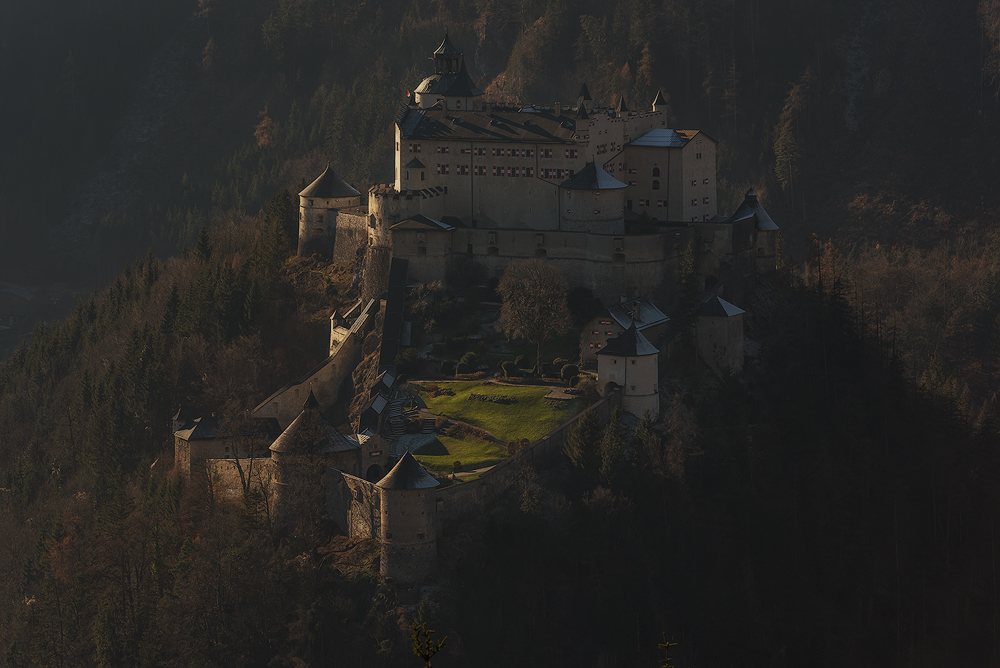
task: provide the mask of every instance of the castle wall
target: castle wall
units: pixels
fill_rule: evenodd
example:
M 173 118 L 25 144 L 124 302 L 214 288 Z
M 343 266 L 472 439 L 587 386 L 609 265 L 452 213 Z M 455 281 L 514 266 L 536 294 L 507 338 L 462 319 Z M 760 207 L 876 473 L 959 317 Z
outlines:
M 629 209 L 637 213 L 647 213 L 650 217 L 660 221 L 685 221 L 691 219 L 685 215 L 683 185 L 684 169 L 682 149 L 639 146 L 626 146 L 622 154 L 608 162 L 608 167 L 617 170 L 616 178 L 629 184 L 624 196 Z M 654 181 L 658 183 L 660 188 L 653 190 Z M 710 181 L 714 189 L 714 173 Z M 654 174 L 658 168 L 659 176 Z
M 738 374 L 743 369 L 744 357 L 744 339 L 743 314 L 730 317 L 698 317 L 696 325 L 696 341 L 700 356 L 713 371 L 720 375 L 728 370 Z
M 589 190 L 559 189 L 559 229 L 562 231 L 609 235 L 624 235 L 625 230 L 624 215 L 624 189 L 604 190 Z
M 330 213 L 335 216 L 332 255 L 333 262 L 349 268 L 357 267 L 360 259 L 359 255 L 368 244 L 369 234 L 369 220 L 367 207 L 355 207 L 355 208 Z
M 422 282 L 443 281 L 454 257 L 463 254 L 471 255 L 490 277 L 499 277 L 510 262 L 535 257 L 545 258 L 561 271 L 571 287 L 587 287 L 605 304 L 618 303 L 623 298 L 659 294 L 668 303 L 673 299 L 681 257 L 693 232 L 690 228 L 649 235 L 618 236 L 555 231 L 466 229 L 444 233 L 426 233 L 423 256 L 419 250 L 417 232 L 412 230 L 393 230 L 393 254 L 410 260 L 410 278 Z M 445 241 L 432 241 L 432 236 L 451 234 L 451 255 Z
M 353 538 L 378 539 L 380 535 L 381 517 L 381 498 L 378 488 L 371 482 L 345 473 L 339 470 L 329 470 L 328 474 L 327 497 L 327 510 L 329 515 L 346 534 Z
M 298 255 L 309 255 L 317 253 L 330 258 L 331 250 L 331 241 L 335 235 L 330 233 L 335 229 L 339 210 L 345 210 L 361 206 L 361 197 L 329 198 L 304 197 L 300 196 Z
M 311 390 L 323 409 L 336 403 L 343 381 L 350 377 L 361 358 L 361 351 L 364 337 L 370 327 L 377 308 L 376 303 L 370 301 L 362 313 L 354 323 L 347 336 L 330 356 L 300 380 L 285 386 L 266 399 L 252 410 L 252 416 L 260 418 L 276 418 L 281 429 L 285 429 L 300 413 L 303 405 Z

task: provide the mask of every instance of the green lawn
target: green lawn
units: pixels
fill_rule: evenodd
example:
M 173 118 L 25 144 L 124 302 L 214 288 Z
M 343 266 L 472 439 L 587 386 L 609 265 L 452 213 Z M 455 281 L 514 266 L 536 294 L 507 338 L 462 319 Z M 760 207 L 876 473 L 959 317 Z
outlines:
M 414 456 L 428 469 L 438 474 L 449 475 L 453 472 L 453 465 L 456 460 L 462 462 L 462 470 L 471 470 L 494 464 L 507 457 L 506 448 L 491 442 L 485 442 L 472 439 L 459 439 L 441 435 L 437 440 L 422 447 L 414 452 Z
M 455 396 L 441 396 L 433 398 L 423 391 L 419 394 L 431 412 L 465 422 L 488 431 L 505 442 L 524 438 L 534 442 L 582 410 L 582 400 L 576 399 L 570 402 L 549 402 L 542 399 L 550 390 L 537 386 L 483 386 L 480 381 L 435 382 L 440 387 L 448 387 L 455 392 Z M 471 392 L 487 395 L 503 395 L 517 398 L 517 403 L 505 404 L 467 400 Z

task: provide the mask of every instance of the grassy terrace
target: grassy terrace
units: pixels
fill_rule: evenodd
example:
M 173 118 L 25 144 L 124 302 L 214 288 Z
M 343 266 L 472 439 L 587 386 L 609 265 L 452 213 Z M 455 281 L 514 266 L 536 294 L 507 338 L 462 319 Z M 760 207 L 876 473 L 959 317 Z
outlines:
M 419 395 L 431 412 L 487 430 L 506 443 L 512 440 L 525 438 L 533 442 L 584 409 L 582 400 L 576 399 L 570 402 L 551 402 L 543 399 L 549 392 L 548 388 L 536 386 L 485 386 L 479 381 L 434 382 L 438 387 L 451 389 L 456 395 L 432 397 L 423 390 Z M 413 453 L 426 467 L 440 473 L 451 473 L 454 460 L 461 461 L 465 470 L 488 466 L 507 457 L 506 448 L 497 444 L 468 438 L 454 438 L 441 435 L 438 440 Z M 505 404 L 469 400 L 468 395 L 473 392 L 484 395 L 501 395 L 517 398 L 517 403 Z

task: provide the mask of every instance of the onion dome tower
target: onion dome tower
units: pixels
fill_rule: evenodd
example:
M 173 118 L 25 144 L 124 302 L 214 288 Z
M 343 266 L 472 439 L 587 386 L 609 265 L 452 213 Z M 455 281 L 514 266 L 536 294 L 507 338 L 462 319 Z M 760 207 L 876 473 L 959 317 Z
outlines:
M 415 91 L 415 102 L 421 108 L 428 108 L 440 102 L 447 110 L 480 110 L 483 93 L 471 79 L 466 68 L 463 53 L 456 48 L 447 33 L 441 44 L 434 52 L 433 57 L 435 70 L 434 74 L 424 79 Z
M 418 583 L 430 573 L 436 563 L 436 541 L 439 525 L 436 509 L 436 489 L 440 483 L 407 451 L 395 466 L 376 486 L 380 491 L 381 520 L 380 531 L 381 553 L 381 575 L 403 582 Z
M 622 409 L 641 418 L 647 410 L 655 419 L 659 412 L 658 377 L 658 358 L 659 350 L 644 337 L 633 320 L 628 328 L 616 338 L 609 341 L 598 353 L 598 380 L 602 395 L 606 396 L 616 388 L 621 388 L 623 394 Z
M 332 254 L 332 242 L 335 237 L 337 210 L 345 208 L 361 206 L 361 197 L 359 192 L 336 174 L 329 164 L 319 177 L 299 193 L 300 207 L 298 249 L 297 253 L 301 256 L 317 253 L 329 258 Z

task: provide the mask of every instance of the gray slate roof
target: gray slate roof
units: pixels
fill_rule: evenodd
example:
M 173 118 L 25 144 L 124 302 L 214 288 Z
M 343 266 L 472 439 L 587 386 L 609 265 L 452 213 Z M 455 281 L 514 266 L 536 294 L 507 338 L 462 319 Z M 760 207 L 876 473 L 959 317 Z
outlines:
M 578 99 L 585 101 L 591 101 L 592 98 L 587 87 L 586 83 L 584 82 L 578 95 Z
M 447 32 L 442 42 L 434 52 L 434 55 L 460 54 L 462 53 L 453 45 Z
M 753 217 L 755 221 L 755 226 L 758 231 L 774 231 L 780 229 L 758 201 L 756 192 L 751 189 L 745 194 L 745 198 L 734 214 L 729 218 L 728 222 L 734 222 L 747 219 Z
M 661 90 L 658 90 L 657 94 L 653 102 L 653 106 L 663 105 L 667 104 L 667 101 Z
M 219 434 L 219 423 L 218 419 L 214 417 L 200 417 L 188 422 L 183 429 L 176 431 L 174 435 L 186 441 L 203 440 L 215 439 Z
M 658 353 L 658 349 L 645 338 L 638 330 L 633 321 L 624 333 L 609 341 L 596 355 L 607 355 L 628 357 L 645 356 Z
M 697 312 L 699 316 L 712 317 L 733 317 L 745 313 L 745 311 L 718 296 L 714 296 L 699 307 Z
M 339 433 L 321 414 L 318 402 L 311 390 L 300 414 L 270 446 L 271 451 L 287 454 L 319 454 L 333 452 L 340 452 L 360 448 L 359 444 Z
M 531 112 L 521 111 L 521 107 L 513 108 L 493 107 L 491 112 L 467 110 L 446 110 L 437 106 L 426 109 L 404 106 L 396 121 L 404 139 L 446 140 L 486 142 L 497 141 L 501 142 L 558 143 L 574 144 L 575 120 L 567 115 L 556 116 L 552 109 L 535 109 Z M 567 113 L 576 113 L 567 109 Z
M 387 475 L 375 485 L 381 489 L 396 490 L 405 490 L 428 489 L 437 487 L 441 484 L 437 479 L 421 466 L 408 450 L 399 461 Z
M 595 163 L 591 162 L 569 179 L 559 184 L 559 188 L 583 190 L 596 190 L 619 189 L 626 188 L 627 184 L 623 183 L 612 176 Z
M 669 321 L 669 317 L 645 297 L 633 300 L 612 306 L 606 309 L 606 313 L 622 327 L 627 328 L 634 322 L 639 331 Z
M 661 128 L 656 128 L 629 143 L 629 145 L 634 146 L 683 148 L 698 131 L 683 131 Z
M 302 191 L 298 195 L 302 197 L 327 198 L 335 198 L 356 197 L 361 194 L 335 173 L 329 164 L 321 175 Z
M 403 220 L 390 226 L 390 229 L 428 229 L 438 231 L 452 231 L 454 227 L 443 222 L 431 218 L 422 214 L 417 214 L 413 216 Z
M 410 169 L 418 169 L 427 167 L 417 158 L 412 158 L 405 166 L 405 168 Z

